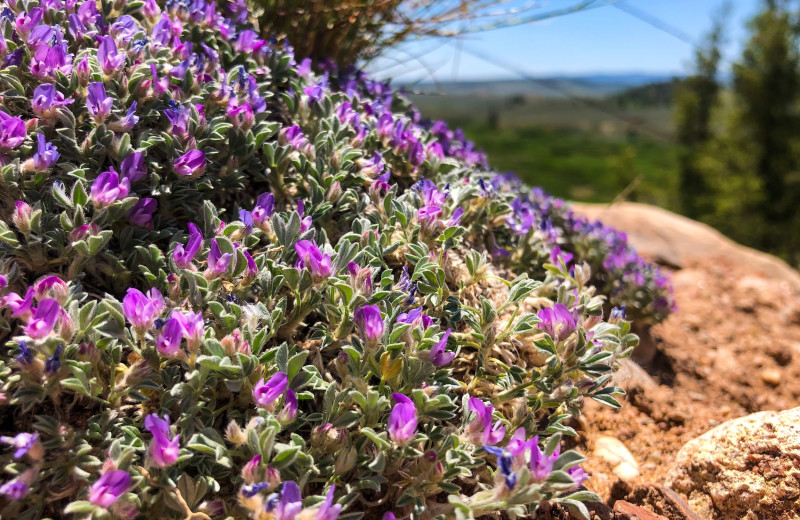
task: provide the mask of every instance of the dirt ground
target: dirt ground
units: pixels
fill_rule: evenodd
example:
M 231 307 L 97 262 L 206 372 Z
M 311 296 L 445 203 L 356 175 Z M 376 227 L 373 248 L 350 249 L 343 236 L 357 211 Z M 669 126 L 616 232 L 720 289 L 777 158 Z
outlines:
M 678 451 L 685 443 L 726 420 L 764 410 L 781 410 L 800 406 L 800 297 L 791 283 L 766 276 L 746 264 L 721 257 L 710 257 L 684 265 L 672 274 L 678 310 L 663 323 L 651 328 L 636 356 L 640 364 L 621 370 L 617 383 L 628 392 L 621 409 L 615 410 L 594 402 L 587 402 L 579 428 L 578 448 L 588 454 L 586 469 L 593 475 L 586 485 L 610 504 L 622 498 L 648 507 L 647 489 L 663 484 Z M 593 454 L 596 439 L 602 436 L 615 437 L 627 447 L 637 462 L 640 476 L 623 480 L 614 473 L 611 465 Z M 693 518 L 690 511 L 671 514 L 662 507 L 660 513 L 672 519 Z

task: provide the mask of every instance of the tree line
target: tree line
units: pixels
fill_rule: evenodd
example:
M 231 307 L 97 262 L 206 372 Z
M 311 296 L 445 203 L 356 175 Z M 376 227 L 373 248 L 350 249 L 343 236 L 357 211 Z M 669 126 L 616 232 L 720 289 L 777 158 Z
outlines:
M 765 0 L 758 13 L 748 22 L 748 39 L 741 56 L 731 65 L 729 78 L 721 78 L 722 55 L 720 49 L 725 40 L 725 25 L 728 9 L 723 9 L 716 18 L 714 26 L 696 53 L 694 74 L 679 83 L 675 96 L 676 137 L 679 145 L 680 197 L 681 210 L 685 215 L 708 223 L 739 242 L 776 254 L 796 265 L 800 262 L 800 101 L 800 3 L 792 0 Z

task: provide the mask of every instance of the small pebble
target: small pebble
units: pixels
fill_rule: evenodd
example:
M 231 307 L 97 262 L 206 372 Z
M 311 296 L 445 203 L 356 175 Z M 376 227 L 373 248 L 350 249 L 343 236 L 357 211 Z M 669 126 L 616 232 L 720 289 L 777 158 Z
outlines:
M 773 387 L 777 387 L 781 381 L 781 372 L 776 369 L 764 369 L 761 373 L 761 378 L 764 383 Z

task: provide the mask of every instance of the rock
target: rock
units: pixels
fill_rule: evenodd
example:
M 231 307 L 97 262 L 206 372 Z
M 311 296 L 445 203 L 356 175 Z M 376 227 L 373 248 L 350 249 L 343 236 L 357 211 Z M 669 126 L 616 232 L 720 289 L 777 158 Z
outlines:
M 780 384 L 781 378 L 781 374 L 780 370 L 774 369 L 765 369 L 761 371 L 761 378 L 764 383 L 771 386 L 776 387 Z
M 800 407 L 780 412 L 761 412 L 727 421 L 685 444 L 679 452 L 667 478 L 666 485 L 687 497 L 689 504 L 700 516 L 711 520 L 734 519 L 761 520 L 800 520 Z
M 643 508 L 625 501 L 617 501 L 614 505 L 614 511 L 618 513 L 624 514 L 637 519 L 638 520 L 670 520 L 665 517 Z
M 678 494 L 666 487 L 651 483 L 646 483 L 637 486 L 628 492 L 625 498 L 626 501 L 633 504 L 646 507 L 651 511 L 665 517 L 670 520 L 702 520 Z
M 716 257 L 725 259 L 747 268 L 756 279 L 760 277 L 781 282 L 794 291 L 800 290 L 800 274 L 784 262 L 770 255 L 739 245 L 708 226 L 659 208 L 643 204 L 625 202 L 611 205 L 597 204 L 573 204 L 573 208 L 577 214 L 596 220 L 627 233 L 630 243 L 641 254 L 663 264 L 681 268 Z M 750 284 L 759 296 L 764 292 L 764 285 L 750 280 L 744 283 Z
M 621 441 L 613 437 L 603 436 L 595 440 L 594 456 L 606 461 L 612 465 L 614 474 L 624 480 L 632 480 L 640 475 L 638 464 L 634 457 Z

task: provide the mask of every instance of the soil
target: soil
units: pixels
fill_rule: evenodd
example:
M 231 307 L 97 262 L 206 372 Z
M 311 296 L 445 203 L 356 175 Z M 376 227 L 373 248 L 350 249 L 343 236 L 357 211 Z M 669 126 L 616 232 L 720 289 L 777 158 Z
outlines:
M 645 331 L 641 348 L 635 355 L 641 365 L 622 369 L 616 383 L 627 390 L 621 409 L 615 410 L 595 402 L 587 402 L 579 426 L 578 448 L 589 456 L 584 468 L 592 474 L 585 487 L 597 493 L 609 504 L 624 499 L 672 519 L 696 519 L 677 496 L 661 487 L 679 449 L 687 442 L 726 420 L 764 410 L 783 410 L 800 406 L 800 301 L 795 283 L 758 273 L 752 266 L 727 256 L 693 260 L 674 272 L 672 276 L 678 310 L 664 322 Z M 601 436 L 615 436 L 631 451 L 639 466 L 640 476 L 624 481 L 615 475 L 610 465 L 592 454 L 595 439 Z

